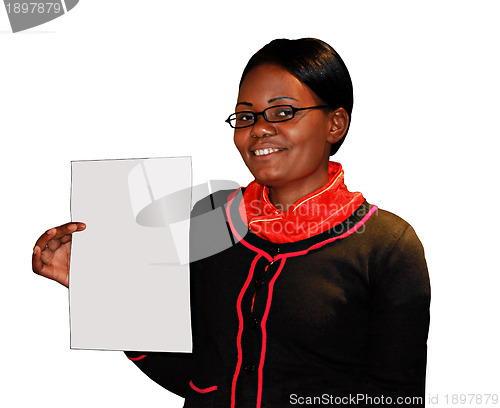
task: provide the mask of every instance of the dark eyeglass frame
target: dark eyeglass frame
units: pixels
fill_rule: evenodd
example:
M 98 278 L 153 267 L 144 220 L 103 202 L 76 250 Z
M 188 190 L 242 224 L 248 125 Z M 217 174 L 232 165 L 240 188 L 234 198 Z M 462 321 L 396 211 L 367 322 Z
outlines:
M 239 129 L 248 127 L 253 126 L 256 122 L 259 115 L 263 116 L 266 121 L 272 123 L 276 123 L 288 121 L 294 118 L 296 112 L 304 110 L 313 109 L 328 108 L 330 105 L 321 105 L 309 107 L 299 108 L 289 105 L 277 105 L 275 106 L 271 106 L 260 112 L 244 111 L 236 112 L 230 115 L 225 121 L 227 123 L 234 129 Z M 266 111 L 273 109 L 279 108 L 282 107 L 287 107 L 291 109 L 293 114 L 292 117 L 281 120 L 270 120 L 267 118 Z M 230 119 L 235 119 L 234 115 L 242 113 L 247 113 L 253 115 L 253 122 L 244 126 L 233 126 Z

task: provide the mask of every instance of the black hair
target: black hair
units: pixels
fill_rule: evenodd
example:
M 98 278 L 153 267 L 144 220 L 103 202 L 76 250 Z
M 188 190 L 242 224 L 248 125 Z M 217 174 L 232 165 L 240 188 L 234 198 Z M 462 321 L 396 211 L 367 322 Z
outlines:
M 320 98 L 333 109 L 343 108 L 347 111 L 350 120 L 353 104 L 353 91 L 351 79 L 347 68 L 338 53 L 328 44 L 318 39 L 310 38 L 303 38 L 294 40 L 284 39 L 276 39 L 266 45 L 251 57 L 244 70 L 240 82 L 240 88 L 245 76 L 254 68 L 265 63 L 274 64 L 282 67 L 306 85 Z M 345 135 L 331 147 L 330 156 L 337 152 L 347 135 L 347 130 Z

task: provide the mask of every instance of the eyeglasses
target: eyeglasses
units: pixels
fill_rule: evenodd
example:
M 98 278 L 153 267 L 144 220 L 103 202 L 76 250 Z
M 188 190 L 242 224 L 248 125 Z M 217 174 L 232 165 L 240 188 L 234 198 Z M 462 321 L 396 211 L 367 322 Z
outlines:
M 298 108 L 288 105 L 276 105 L 268 108 L 260 112 L 244 111 L 234 113 L 229 116 L 225 121 L 233 128 L 239 129 L 251 126 L 256 122 L 258 116 L 262 115 L 265 120 L 272 123 L 277 122 L 282 122 L 290 120 L 294 118 L 296 112 L 303 110 L 325 108 L 330 107 L 327 105 L 322 105 L 302 108 Z

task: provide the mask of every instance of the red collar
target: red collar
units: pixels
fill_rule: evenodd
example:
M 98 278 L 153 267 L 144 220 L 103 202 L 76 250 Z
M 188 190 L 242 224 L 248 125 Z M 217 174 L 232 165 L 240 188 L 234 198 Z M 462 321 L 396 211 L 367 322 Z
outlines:
M 341 164 L 336 162 L 329 162 L 329 182 L 324 186 L 297 201 L 285 212 L 278 210 L 270 201 L 268 195 L 269 189 L 256 181 L 251 182 L 244 191 L 243 199 L 239 207 L 240 214 L 250 230 L 260 237 L 276 243 L 294 242 L 305 239 L 331 229 L 345 220 L 364 202 L 364 198 L 360 192 L 349 192 L 344 183 L 344 174 Z

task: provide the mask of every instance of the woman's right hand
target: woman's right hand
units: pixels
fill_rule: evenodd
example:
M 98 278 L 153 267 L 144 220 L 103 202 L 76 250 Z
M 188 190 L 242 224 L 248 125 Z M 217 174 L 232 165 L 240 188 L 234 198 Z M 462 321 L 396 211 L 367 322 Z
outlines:
M 35 245 L 32 258 L 32 268 L 34 272 L 40 275 L 56 281 L 67 287 L 69 286 L 69 269 L 71 245 L 72 233 L 84 230 L 86 225 L 80 222 L 71 222 L 66 224 L 50 229 L 40 236 Z

